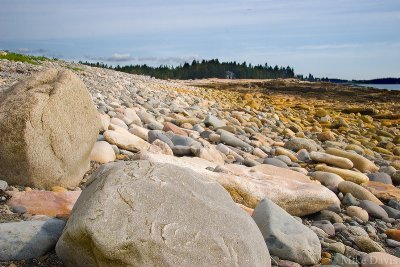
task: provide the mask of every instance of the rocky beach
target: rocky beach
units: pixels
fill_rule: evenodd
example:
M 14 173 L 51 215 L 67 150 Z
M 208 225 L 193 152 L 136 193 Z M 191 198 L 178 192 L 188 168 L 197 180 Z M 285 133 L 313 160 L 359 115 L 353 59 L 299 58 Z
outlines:
M 0 266 L 275 266 L 286 267 L 309 266 L 329 266 L 392 267 L 400 265 L 400 91 L 379 90 L 319 82 L 307 82 L 293 79 L 255 80 L 161 80 L 58 60 L 47 60 L 33 64 L 0 59 Z

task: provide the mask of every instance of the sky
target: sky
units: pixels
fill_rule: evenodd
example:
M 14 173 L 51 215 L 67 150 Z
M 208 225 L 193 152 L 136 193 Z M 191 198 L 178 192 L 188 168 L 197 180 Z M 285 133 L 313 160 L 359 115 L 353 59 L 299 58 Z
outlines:
M 196 60 L 217 58 L 221 61 L 231 61 L 284 66 L 292 66 L 297 74 L 312 74 L 317 77 L 324 77 L 350 79 L 368 79 L 382 77 L 400 77 L 400 0 L 216 0 L 117 0 L 113 1 L 97 0 L 0 0 L 0 49 L 77 61 L 101 61 L 111 65 L 146 64 L 156 66 L 161 64 L 176 65 Z

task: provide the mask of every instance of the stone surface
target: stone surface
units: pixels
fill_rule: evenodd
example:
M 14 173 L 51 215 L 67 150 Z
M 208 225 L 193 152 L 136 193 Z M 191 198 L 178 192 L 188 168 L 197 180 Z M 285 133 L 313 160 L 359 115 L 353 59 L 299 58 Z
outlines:
M 369 215 L 375 218 L 383 219 L 388 218 L 388 215 L 384 209 L 374 202 L 367 200 L 361 200 L 360 203 L 360 207 L 367 211 Z
M 338 175 L 341 176 L 344 180 L 353 182 L 359 184 L 369 181 L 368 177 L 365 174 L 350 170 L 331 167 L 324 165 L 317 165 L 315 169 L 318 171 L 321 171 L 333 173 Z
M 354 166 L 353 165 L 352 161 L 346 158 L 336 156 L 320 152 L 311 151 L 310 155 L 311 159 L 315 161 L 324 163 L 345 169 L 350 169 Z
M 263 199 L 254 210 L 252 217 L 260 229 L 271 255 L 277 256 L 281 259 L 293 261 L 302 265 L 313 265 L 318 263 L 321 258 L 321 244 L 316 234 L 294 218 L 270 200 L 268 199 Z
M 378 198 L 382 200 L 387 201 L 391 199 L 400 200 L 400 189 L 390 184 L 383 183 L 379 182 L 370 181 L 361 185 L 373 194 Z
M 318 171 L 317 171 L 309 174 L 309 175 L 323 184 L 324 186 L 338 188 L 338 185 L 345 180 L 338 175 L 333 173 Z
M 8 183 L 6 181 L 0 180 L 0 191 L 6 191 L 8 187 Z
M 397 241 L 400 241 L 400 230 L 396 229 L 389 229 L 385 231 L 385 234 L 389 237 Z
M 168 131 L 172 131 L 175 135 L 176 134 L 184 136 L 188 136 L 187 132 L 186 132 L 182 129 L 174 124 L 169 122 L 165 122 L 164 125 L 163 131 L 168 132 Z
M 370 181 L 381 182 L 381 183 L 390 184 L 390 185 L 392 184 L 392 180 L 390 176 L 390 175 L 387 174 L 382 172 L 377 172 L 379 173 L 373 173 L 367 174 L 368 177 Z
M 87 187 L 78 201 L 56 248 L 57 254 L 67 266 L 153 266 L 157 265 L 194 266 L 202 265 L 207 266 L 270 266 L 269 253 L 261 234 L 256 225 L 249 216 L 232 201 L 228 193 L 219 185 L 199 175 L 187 168 L 180 168 L 169 164 L 151 163 L 147 161 L 112 163 L 100 167 L 92 176 Z
M 380 252 L 373 252 L 362 257 L 361 262 L 361 267 L 393 267 L 400 266 L 400 258 L 394 256 L 386 253 Z
M 284 147 L 291 150 L 295 152 L 297 152 L 302 149 L 306 149 L 308 152 L 315 151 L 318 149 L 316 143 L 312 140 L 307 139 L 303 138 L 292 138 L 292 139 L 285 143 Z
M 151 145 L 142 139 L 128 132 L 121 132 L 109 130 L 105 132 L 104 131 L 104 136 L 107 141 L 108 142 L 112 144 L 116 145 L 120 148 L 130 151 L 134 152 L 138 152 L 142 150 L 147 150 L 149 147 Z
M 354 243 L 361 249 L 361 251 L 368 253 L 375 252 L 385 252 L 385 251 L 380 245 L 375 242 L 370 238 L 366 236 L 359 236 L 354 239 Z
M 329 154 L 350 159 L 353 163 L 355 168 L 362 172 L 366 172 L 367 171 L 371 172 L 375 172 L 379 169 L 374 163 L 362 156 L 358 154 L 349 152 L 342 150 L 334 148 L 329 148 L 325 151 Z
M 253 149 L 252 148 L 250 145 L 243 141 L 238 138 L 232 134 L 225 131 L 222 131 L 220 135 L 221 141 L 226 144 L 231 146 L 243 148 L 249 150 Z
M 65 224 L 64 220 L 50 219 L 43 221 L 35 221 L 37 220 L 28 221 L 5 223 L 0 223 L 0 261 L 8 261 L 25 260 L 39 257 L 53 249 L 64 228 Z
M 359 207 L 355 206 L 350 206 L 346 208 L 346 213 L 351 217 L 355 216 L 356 217 L 360 219 L 364 222 L 366 222 L 370 219 L 369 218 L 368 212 Z
M 231 195 L 235 201 L 253 209 L 262 198 L 269 198 L 292 215 L 301 216 L 315 213 L 328 208 L 333 205 L 339 206 L 339 201 L 335 194 L 323 186 L 311 181 L 309 177 L 294 171 L 264 164 L 249 168 L 243 166 L 232 164 L 225 165 L 216 172 L 207 170 L 208 167 L 216 168 L 217 164 L 197 158 L 176 158 L 163 155 L 156 155 L 148 153 L 142 153 L 139 158 L 157 162 L 169 163 L 178 166 L 187 167 L 203 176 L 220 183 Z
M 27 213 L 32 214 L 46 215 L 51 216 L 55 216 L 59 215 L 64 217 L 69 215 L 76 201 L 79 197 L 81 192 L 79 191 L 53 192 L 51 191 L 34 191 L 22 192 L 18 192 L 10 191 L 6 192 L 12 197 L 7 203 L 11 208 L 16 207 L 21 207 L 25 208 Z
M 361 186 L 352 182 L 348 181 L 344 181 L 340 183 L 338 187 L 339 189 L 343 194 L 350 193 L 356 198 L 362 200 L 369 200 L 379 205 L 380 205 L 384 204 L 370 192 L 368 190 Z
M 115 160 L 116 156 L 114 151 L 111 145 L 107 142 L 103 141 L 98 141 L 100 142 L 96 142 L 93 148 L 89 157 L 89 159 L 100 163 L 107 163 Z
M 50 188 L 55 185 L 68 186 L 74 186 L 78 185 L 84 174 L 89 168 L 89 156 L 101 126 L 99 116 L 86 87 L 72 71 L 60 71 L 53 69 L 49 69 L 14 85 L 0 95 L 0 178 L 10 183 L 43 188 Z
M 284 162 L 278 159 L 274 158 L 266 158 L 265 160 L 264 158 L 263 164 L 271 165 L 282 168 L 288 168 L 288 165 Z

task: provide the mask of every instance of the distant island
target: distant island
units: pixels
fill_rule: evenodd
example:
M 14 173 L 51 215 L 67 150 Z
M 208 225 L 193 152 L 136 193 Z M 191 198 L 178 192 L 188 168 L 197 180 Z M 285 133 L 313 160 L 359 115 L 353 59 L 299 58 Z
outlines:
M 400 84 L 400 78 L 381 78 L 366 80 L 348 80 L 338 79 L 322 78 L 321 81 L 323 81 L 335 83 L 342 83 L 361 84 Z

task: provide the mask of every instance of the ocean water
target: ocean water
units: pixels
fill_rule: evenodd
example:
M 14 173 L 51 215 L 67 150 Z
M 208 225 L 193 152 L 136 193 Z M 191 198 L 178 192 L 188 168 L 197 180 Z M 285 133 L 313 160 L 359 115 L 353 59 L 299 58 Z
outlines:
M 358 86 L 371 87 L 379 89 L 397 90 L 400 90 L 400 84 L 357 84 Z

